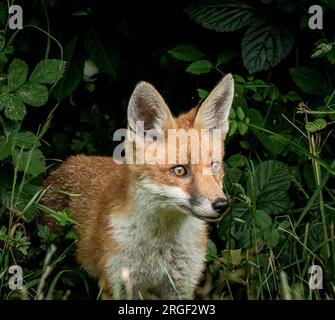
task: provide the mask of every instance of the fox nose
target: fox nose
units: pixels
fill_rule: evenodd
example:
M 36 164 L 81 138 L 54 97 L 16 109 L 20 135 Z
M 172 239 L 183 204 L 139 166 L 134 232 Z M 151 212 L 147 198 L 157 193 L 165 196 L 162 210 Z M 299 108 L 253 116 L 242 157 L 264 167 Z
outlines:
M 229 205 L 229 203 L 227 199 L 225 198 L 218 198 L 212 203 L 212 207 L 217 213 L 222 214 L 225 212 Z

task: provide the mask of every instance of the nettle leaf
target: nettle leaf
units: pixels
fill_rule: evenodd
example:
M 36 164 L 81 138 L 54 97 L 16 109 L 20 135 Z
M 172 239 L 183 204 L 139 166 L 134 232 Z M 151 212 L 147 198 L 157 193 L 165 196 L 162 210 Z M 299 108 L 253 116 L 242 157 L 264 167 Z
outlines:
M 168 51 L 173 57 L 179 60 L 189 62 L 200 59 L 200 58 L 204 57 L 204 55 L 200 50 L 195 47 L 191 45 L 180 45 L 176 47 L 175 47 Z
M 13 164 L 18 167 L 18 170 L 23 171 L 33 176 L 36 176 L 46 171 L 45 158 L 42 152 L 38 149 L 25 150 L 19 149 L 15 149 L 13 155 Z
M 77 40 L 77 36 L 67 44 L 64 49 L 64 58 L 67 62 L 67 67 L 64 75 L 60 81 L 57 84 L 53 90 L 52 93 L 56 98 L 59 101 L 71 95 L 78 86 L 82 80 L 85 61 L 84 57 L 76 48 Z
M 243 1 L 237 1 L 239 0 L 231 1 L 223 0 L 219 1 L 211 0 L 203 0 L 191 4 L 191 5 L 186 8 L 186 12 L 190 17 L 191 19 L 200 24 L 205 28 L 221 32 L 228 32 L 237 30 L 251 23 L 258 15 L 254 7 L 247 4 Z
M 313 95 L 322 96 L 329 94 L 329 87 L 327 81 L 323 76 L 323 75 L 316 71 L 312 69 L 305 67 L 298 67 L 289 69 L 290 74 L 293 80 L 300 89 L 305 93 Z
M 28 66 L 23 60 L 19 59 L 14 59 L 10 65 L 8 71 L 8 86 L 11 92 L 15 90 L 19 87 L 26 81 L 28 73 Z
M 100 37 L 95 30 L 91 30 L 87 35 L 85 41 L 85 46 L 90 58 L 94 62 L 101 72 L 104 72 L 110 75 L 113 79 L 117 79 L 117 68 L 119 60 L 119 51 L 117 47 L 109 42 L 108 41 L 108 46 Z
M 47 102 L 48 98 L 48 88 L 43 85 L 36 83 L 32 82 L 28 82 L 23 85 L 18 89 L 17 94 L 22 100 L 24 102 L 32 106 L 39 107 L 43 105 Z
M 242 56 L 244 65 L 250 73 L 266 70 L 276 65 L 284 58 L 288 55 L 294 43 L 293 33 L 289 26 L 284 24 L 273 24 L 271 20 L 266 18 L 255 21 L 247 30 L 242 40 Z
M 212 63 L 210 61 L 203 59 L 204 60 L 199 60 L 192 63 L 186 68 L 186 71 L 190 73 L 198 75 L 200 74 L 209 73 L 214 67 Z
M 0 110 L 4 108 L 5 108 L 5 112 L 4 112 L 6 116 L 7 117 L 12 120 L 22 120 L 26 114 L 26 109 L 24 104 L 20 98 L 13 94 L 6 93 L 2 93 L 0 96 Z
M 65 68 L 66 62 L 61 60 L 53 59 L 46 59 L 39 62 L 31 74 L 29 80 L 33 82 L 44 84 L 52 84 L 56 83 L 59 79 L 61 79 L 65 70 Z
M 253 178 L 248 180 L 248 193 L 251 198 L 254 191 L 257 199 L 257 209 L 276 214 L 280 213 L 287 209 L 290 203 L 287 191 L 291 184 L 291 180 L 288 168 L 285 164 L 274 160 L 270 160 L 262 163 L 256 167 L 253 173 Z M 252 179 L 253 181 L 254 185 L 251 184 Z

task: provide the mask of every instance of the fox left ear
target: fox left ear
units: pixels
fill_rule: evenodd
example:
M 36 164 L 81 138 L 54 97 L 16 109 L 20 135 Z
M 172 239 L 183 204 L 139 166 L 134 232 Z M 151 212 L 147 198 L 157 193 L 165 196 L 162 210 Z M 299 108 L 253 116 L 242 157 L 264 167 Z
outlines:
M 229 121 L 228 119 L 233 99 L 234 93 L 234 82 L 232 74 L 227 74 L 216 86 L 210 93 L 201 106 L 198 111 L 197 115 L 195 119 L 195 125 L 198 125 L 206 129 L 221 129 L 223 134 L 226 135 L 228 131 L 229 127 Z

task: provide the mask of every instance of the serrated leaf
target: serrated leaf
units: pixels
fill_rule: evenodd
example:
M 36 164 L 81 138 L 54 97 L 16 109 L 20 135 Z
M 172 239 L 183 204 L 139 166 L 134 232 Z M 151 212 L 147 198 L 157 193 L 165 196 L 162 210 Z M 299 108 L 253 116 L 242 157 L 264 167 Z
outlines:
M 255 216 L 255 223 L 256 227 L 260 229 L 261 230 L 271 227 L 272 223 L 271 216 L 270 218 L 269 214 L 262 210 L 257 210 Z
M 32 106 L 38 107 L 44 105 L 48 100 L 48 88 L 43 85 L 37 83 L 31 82 L 27 82 L 18 89 L 17 94 L 21 99 L 24 102 Z
M 221 32 L 228 32 L 237 30 L 251 23 L 258 15 L 254 7 L 247 4 L 243 1 L 229 1 L 223 0 L 219 1 L 211 0 L 209 1 L 203 0 L 191 4 L 191 5 L 186 8 L 186 12 L 190 17 L 191 19 L 200 24 L 205 28 Z
M 53 96 L 55 96 L 58 101 L 70 96 L 73 92 L 78 86 L 83 76 L 83 72 L 84 68 L 85 60 L 83 56 L 79 51 L 76 46 L 77 42 L 77 36 L 67 44 L 64 49 L 64 58 L 67 62 L 67 67 L 65 71 L 64 75 L 61 80 L 57 83 L 52 92 Z
M 117 47 L 109 42 L 107 46 L 105 42 L 104 42 L 95 30 L 91 30 L 87 35 L 85 41 L 85 46 L 90 58 L 98 67 L 100 71 L 108 74 L 115 80 L 117 77 L 117 70 L 119 59 L 119 51 Z
M 29 174 L 33 176 L 36 176 L 44 172 L 45 172 L 46 168 L 45 162 L 45 158 L 41 151 L 39 149 L 27 150 L 27 151 L 20 149 L 15 149 L 13 155 L 13 163 L 20 171 L 24 171 Z
M 279 161 L 269 160 L 262 163 L 256 167 L 253 173 L 253 179 L 249 178 L 248 185 L 248 193 L 251 198 L 254 191 L 257 199 L 257 208 L 269 212 L 275 213 L 275 214 L 283 212 L 289 205 L 289 199 L 287 191 L 291 184 L 291 180 L 287 166 Z M 253 186 L 251 183 L 252 179 L 254 184 Z
M 261 19 L 254 22 L 247 30 L 242 39 L 242 56 L 244 65 L 250 73 L 266 70 L 278 64 L 282 59 L 288 55 L 291 50 L 294 43 L 293 33 L 289 26 L 284 24 L 274 24 L 270 19 Z
M 8 86 L 11 92 L 15 90 L 19 87 L 26 81 L 28 73 L 28 66 L 23 60 L 19 59 L 14 59 L 10 65 L 8 71 Z
M 204 57 L 204 55 L 200 50 L 195 47 L 191 45 L 180 45 L 175 47 L 168 51 L 173 57 L 179 60 L 189 62 L 200 59 L 200 58 Z
M 304 92 L 308 94 L 314 95 L 321 96 L 327 95 L 329 93 L 329 89 L 327 81 L 318 71 L 305 67 L 298 67 L 289 69 L 290 74 L 293 80 L 300 89 Z
M 29 148 L 33 147 L 35 143 L 37 147 L 40 143 L 39 142 L 36 143 L 37 137 L 36 136 L 33 132 L 27 131 L 23 131 L 25 132 L 18 132 L 14 133 L 11 139 L 15 144 L 17 146 L 21 148 Z
M 198 75 L 200 74 L 209 73 L 214 67 L 212 63 L 210 61 L 203 59 L 204 60 L 199 60 L 192 63 L 187 67 L 186 71 L 190 73 Z
M 62 78 L 65 68 L 66 62 L 61 60 L 53 59 L 46 59 L 39 62 L 31 74 L 29 79 L 30 81 L 39 83 L 44 84 L 53 84 L 55 83 Z
M 26 109 L 24 104 L 20 98 L 13 94 L 5 93 L 4 93 L 0 95 L 0 110 L 4 108 L 5 108 L 5 112 L 6 117 L 12 120 L 22 120 L 26 114 Z

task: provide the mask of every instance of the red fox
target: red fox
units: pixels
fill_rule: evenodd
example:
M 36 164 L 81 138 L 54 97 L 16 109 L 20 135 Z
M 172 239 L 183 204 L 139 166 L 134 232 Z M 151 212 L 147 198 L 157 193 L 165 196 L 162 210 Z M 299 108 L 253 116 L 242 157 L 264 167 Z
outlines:
M 86 156 L 82 155 L 72 156 L 47 178 L 44 183 L 45 193 L 43 200 L 46 205 L 56 210 L 69 209 L 75 219 L 78 236 L 77 260 L 90 275 L 97 278 L 105 298 L 125 297 L 129 298 L 129 286 L 132 293 L 131 298 L 149 298 L 153 296 L 162 299 L 191 298 L 204 268 L 207 243 L 207 229 L 206 222 L 217 221 L 222 217 L 228 206 L 228 200 L 222 190 L 223 171 L 222 162 L 224 154 L 223 146 L 218 158 L 203 160 L 198 163 L 191 163 L 189 159 L 190 147 L 178 146 L 187 150 L 187 162 L 183 162 L 151 164 L 146 162 L 140 163 L 117 163 L 113 157 Z M 234 93 L 234 83 L 232 75 L 228 73 L 215 87 L 201 105 L 177 117 L 173 117 L 163 98 L 153 86 L 145 82 L 138 83 L 133 92 L 128 105 L 128 129 L 133 130 L 137 121 L 143 121 L 145 130 L 158 129 L 165 133 L 170 129 L 199 130 L 207 129 L 211 134 L 217 129 L 221 130 L 220 143 L 222 147 L 230 124 L 228 119 Z M 138 151 L 136 143 L 128 137 L 128 142 L 134 151 Z M 167 139 L 158 142 L 158 147 L 167 147 Z M 214 154 L 215 145 L 210 145 L 210 154 Z M 204 174 L 204 168 L 209 168 L 212 174 Z M 144 141 L 142 148 L 147 149 L 149 142 Z

